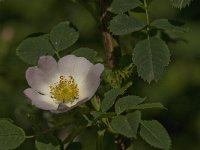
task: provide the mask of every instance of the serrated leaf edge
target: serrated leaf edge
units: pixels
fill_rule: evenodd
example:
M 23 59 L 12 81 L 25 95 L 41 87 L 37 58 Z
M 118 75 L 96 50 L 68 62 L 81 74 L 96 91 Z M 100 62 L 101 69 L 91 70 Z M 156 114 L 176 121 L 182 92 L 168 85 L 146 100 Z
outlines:
M 141 136 L 140 131 L 139 133 L 141 138 L 147 143 L 151 146 L 155 148 L 161 149 L 163 148 L 157 147 L 149 143 Z M 141 120 L 140 122 L 140 126 L 143 126 L 144 126 L 143 121 L 155 121 L 160 124 L 162 124 L 156 120 Z M 171 140 L 169 137 L 169 140 L 170 144 L 168 149 L 165 150 L 170 150 L 171 148 Z M 168 133 L 166 129 L 163 127 L 163 129 L 166 130 L 164 131 Z M 140 128 L 141 131 L 141 127 Z

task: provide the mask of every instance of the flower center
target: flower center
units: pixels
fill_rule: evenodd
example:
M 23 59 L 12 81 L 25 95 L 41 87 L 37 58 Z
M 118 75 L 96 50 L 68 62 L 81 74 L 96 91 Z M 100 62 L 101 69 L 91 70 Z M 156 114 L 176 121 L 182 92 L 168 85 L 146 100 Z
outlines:
M 67 80 L 64 76 L 60 76 L 60 78 L 59 82 L 54 83 L 49 86 L 50 88 L 50 92 L 52 95 L 51 97 L 55 99 L 58 102 L 56 103 L 60 103 L 73 102 L 74 100 L 79 98 L 79 90 L 75 81 L 73 77 L 71 76 L 70 75 L 68 79 Z

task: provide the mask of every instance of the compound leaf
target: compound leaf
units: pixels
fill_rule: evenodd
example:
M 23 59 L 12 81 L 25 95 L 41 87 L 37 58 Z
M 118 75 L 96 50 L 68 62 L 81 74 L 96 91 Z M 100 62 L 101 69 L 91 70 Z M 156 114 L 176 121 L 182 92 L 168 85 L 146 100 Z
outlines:
M 132 108 L 135 109 L 167 109 L 160 103 L 143 103 L 145 104 L 140 104 Z
M 144 29 L 145 24 L 142 22 L 141 22 L 133 17 L 131 17 L 125 14 L 120 14 L 116 16 L 110 21 L 110 25 L 109 28 L 111 32 L 115 35 L 121 35 L 130 34 L 132 32 L 138 31 L 142 29 L 143 27 Z
M 184 32 L 185 30 L 184 29 L 177 26 L 172 25 L 167 19 L 156 19 L 158 20 L 154 20 L 151 24 L 151 26 L 153 26 L 157 28 L 165 30 L 172 31 Z
M 0 121 L 0 150 L 8 150 L 17 148 L 18 146 L 24 142 L 25 138 L 25 134 L 23 130 L 17 126 L 13 124 L 10 121 L 3 119 L 1 120 Z
M 131 95 L 123 97 L 118 100 L 117 101 L 115 105 L 115 111 L 118 115 L 119 114 L 123 112 L 132 108 L 133 108 L 140 103 L 142 103 L 145 99 L 146 98 L 141 98 L 137 96 Z
M 121 116 L 116 116 L 116 117 L 112 119 L 111 124 L 111 126 L 115 132 L 116 132 L 130 138 L 132 137 L 136 138 L 137 136 L 137 132 L 141 118 L 141 113 L 140 111 L 137 111 L 130 113 L 125 116 L 119 115 Z
M 141 5 L 142 3 L 138 0 L 114 0 L 111 5 L 111 11 L 117 14 L 123 13 L 130 10 L 135 8 Z
M 57 51 L 60 51 L 65 49 L 71 46 L 72 45 L 78 40 L 79 34 L 74 28 L 70 27 L 70 23 L 67 21 L 63 22 L 62 22 L 57 25 L 51 30 L 50 35 L 50 39 L 53 45 Z
M 154 147 L 159 148 L 166 150 L 169 150 L 171 146 L 171 141 L 169 136 L 166 130 L 158 121 L 154 120 L 150 121 L 142 121 L 141 124 L 140 136 L 149 144 Z
M 101 108 L 102 112 L 105 112 L 110 109 L 115 102 L 115 101 L 118 95 L 119 96 L 121 94 L 121 90 L 119 88 L 115 88 L 110 90 L 104 94 L 104 98 L 101 104 Z
M 137 67 L 138 74 L 145 80 L 146 80 L 150 83 L 153 80 L 158 81 L 161 76 L 163 72 L 165 67 L 169 64 L 170 58 L 170 53 L 168 48 L 166 44 L 160 39 L 155 37 L 151 37 L 142 41 L 138 42 L 134 49 L 133 54 L 133 62 Z
M 54 54 L 54 50 L 48 38 L 49 38 L 47 33 L 46 35 L 44 35 L 36 37 L 31 37 L 24 40 L 23 40 L 17 48 L 17 55 L 25 62 L 29 64 L 37 64 L 37 62 L 40 56 L 47 55 L 52 55 Z
M 78 49 L 77 49 L 71 53 L 75 55 L 78 57 L 84 57 L 90 61 L 93 62 L 95 61 L 95 58 L 97 54 L 97 52 L 92 49 L 88 48 L 80 48 Z

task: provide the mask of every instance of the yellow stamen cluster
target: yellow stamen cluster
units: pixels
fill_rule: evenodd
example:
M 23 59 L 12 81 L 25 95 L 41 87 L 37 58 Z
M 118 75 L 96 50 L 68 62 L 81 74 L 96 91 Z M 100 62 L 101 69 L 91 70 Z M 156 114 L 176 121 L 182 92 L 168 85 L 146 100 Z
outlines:
M 52 96 L 51 97 L 55 99 L 57 103 L 62 103 L 73 102 L 74 100 L 79 98 L 79 90 L 75 81 L 73 77 L 71 76 L 70 75 L 68 79 L 67 80 L 64 76 L 60 76 L 60 81 L 53 84 L 49 86 L 50 88 L 50 92 Z

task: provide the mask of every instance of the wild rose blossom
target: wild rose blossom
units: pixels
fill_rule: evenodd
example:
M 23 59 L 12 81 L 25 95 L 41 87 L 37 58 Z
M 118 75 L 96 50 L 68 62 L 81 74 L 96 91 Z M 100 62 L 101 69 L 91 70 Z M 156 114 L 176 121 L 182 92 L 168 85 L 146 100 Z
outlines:
M 31 100 L 32 104 L 41 109 L 45 110 L 49 110 L 52 112 L 58 113 L 70 110 L 70 109 L 83 103 L 90 99 L 94 94 L 99 86 L 100 82 L 100 76 L 104 70 L 104 66 L 99 63 L 94 65 L 84 57 L 77 57 L 73 55 L 68 55 L 61 58 L 58 62 L 51 56 L 44 56 L 40 57 L 39 61 L 37 66 L 29 67 L 26 72 L 26 78 L 28 83 L 31 88 L 27 88 L 23 93 Z

